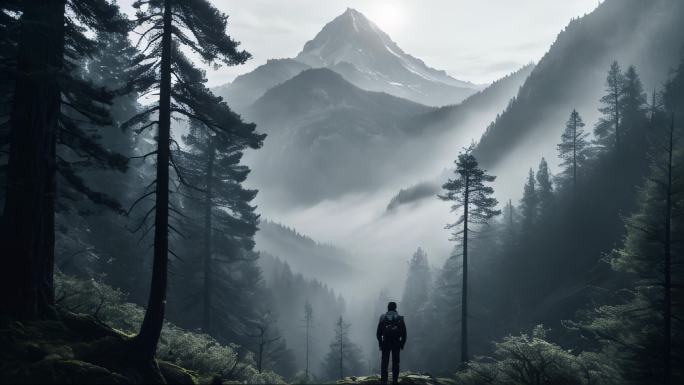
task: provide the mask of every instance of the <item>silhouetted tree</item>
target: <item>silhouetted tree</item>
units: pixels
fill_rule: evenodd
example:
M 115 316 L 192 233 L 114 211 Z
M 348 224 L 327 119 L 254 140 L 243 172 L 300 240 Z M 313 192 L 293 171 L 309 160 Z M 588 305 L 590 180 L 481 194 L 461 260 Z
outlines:
M 141 61 L 145 67 L 137 83 L 137 89 L 144 93 L 158 92 L 158 101 L 129 121 L 128 126 L 143 123 L 140 132 L 157 125 L 157 150 L 145 156 L 155 155 L 156 159 L 156 177 L 153 190 L 145 194 L 141 199 L 154 195 L 154 252 L 151 287 L 147 309 L 139 334 L 134 338 L 143 359 L 153 359 L 163 322 L 166 302 L 169 246 L 168 248 L 169 229 L 175 229 L 169 223 L 169 167 L 173 166 L 181 184 L 190 189 L 197 188 L 186 182 L 172 157 L 170 146 L 174 142 L 171 136 L 171 118 L 174 113 L 199 124 L 214 132 L 231 132 L 237 137 L 246 133 L 234 132 L 232 111 L 206 88 L 204 73 L 194 68 L 192 63 L 180 51 L 184 45 L 208 63 L 232 65 L 242 63 L 250 57 L 248 53 L 238 50 L 239 44 L 226 35 L 227 16 L 221 13 L 206 0 L 151 0 L 135 2 L 133 6 L 137 9 L 137 24 L 141 29 L 139 43 L 146 40 Z M 157 118 L 148 123 L 147 119 L 154 114 Z M 252 134 L 253 126 L 248 133 Z
M 420 354 L 425 348 L 429 326 L 426 319 L 427 313 L 426 308 L 430 293 L 431 279 L 431 274 L 427 255 L 422 248 L 418 248 L 409 261 L 409 267 L 399 310 L 409 322 L 411 327 L 411 349 L 407 351 L 402 358 L 405 363 L 407 363 L 406 368 L 421 369 L 421 364 L 422 358 Z
M 343 379 L 345 374 L 358 375 L 363 371 L 362 352 L 358 346 L 350 341 L 349 336 L 349 330 L 352 324 L 346 323 L 341 315 L 335 323 L 335 335 L 333 340 L 330 344 L 330 350 L 324 358 L 323 366 L 324 372 L 329 379 L 335 379 L 333 378 Z
M 267 311 L 263 313 L 259 319 L 253 325 L 255 332 L 247 335 L 255 340 L 256 351 L 257 370 L 262 373 L 265 356 L 268 352 L 268 346 L 281 339 L 281 337 L 275 328 L 275 321 L 272 316 L 272 313 Z
M 623 247 L 611 256 L 610 263 L 615 270 L 628 274 L 633 283 L 619 295 L 619 303 L 601 306 L 589 312 L 590 316 L 578 324 L 580 330 L 592 332 L 604 345 L 621 367 L 625 383 L 635 384 L 650 383 L 674 384 L 681 382 L 684 372 L 675 362 L 683 357 L 684 328 L 678 315 L 684 310 L 682 303 L 672 299 L 681 298 L 683 294 L 681 283 L 684 279 L 681 266 L 684 255 L 682 232 L 673 231 L 684 223 L 684 217 L 678 208 L 684 205 L 684 173 L 680 166 L 684 158 L 684 153 L 677 149 L 673 121 L 667 133 L 667 139 L 657 147 L 650 175 L 640 194 L 640 208 L 626 220 L 627 233 Z
M 421 357 L 420 370 L 432 373 L 449 373 L 458 370 L 460 363 L 452 358 L 458 355 L 460 350 L 459 339 L 459 330 L 454 327 L 454 322 L 459 320 L 461 311 L 462 267 L 461 260 L 454 255 L 447 259 L 441 268 L 434 272 L 434 280 L 428 301 L 425 307 L 425 312 L 426 344 L 416 353 Z M 420 332 L 410 322 L 408 326 L 409 338 L 409 350 L 414 350 L 412 341 L 413 335 Z
M 594 132 L 597 142 L 605 147 L 614 147 L 619 151 L 621 136 L 620 125 L 622 117 L 621 103 L 620 102 L 624 92 L 624 76 L 617 61 L 614 61 L 611 65 L 606 80 L 606 93 L 600 100 L 603 106 L 598 110 L 603 114 L 595 128 Z
M 403 295 L 401 302 L 402 311 L 406 314 L 418 314 L 420 309 L 425 302 L 428 296 L 430 276 L 430 272 L 427 255 L 423 249 L 419 247 L 412 256 L 409 262 L 409 268 Z
M 533 170 L 530 168 L 528 175 L 527 181 L 524 186 L 523 192 L 523 196 L 521 200 L 521 213 L 523 217 L 522 227 L 524 232 L 528 234 L 533 224 L 536 222 L 539 204 L 539 198 L 537 192 L 535 176 Z
M 269 308 L 278 314 L 279 325 L 282 329 L 284 338 L 288 341 L 303 341 L 302 329 L 306 321 L 302 319 L 307 302 L 311 304 L 315 321 L 309 331 L 309 379 L 315 378 L 319 370 L 320 358 L 327 350 L 331 330 L 339 315 L 343 313 L 345 305 L 343 300 L 331 289 L 316 279 L 306 278 L 302 274 L 294 272 L 287 264 L 261 251 L 259 266 L 263 268 L 268 290 L 274 298 Z M 305 350 L 295 350 L 300 369 L 304 369 L 306 357 Z
M 95 31 L 126 34 L 128 25 L 116 6 L 105 0 L 65 0 L 59 1 L 41 0 L 29 2 L 9 1 L 2 3 L 2 23 L 8 32 L 0 41 L 7 52 L 3 54 L 3 74 L 8 75 L 13 88 L 8 99 L 12 107 L 1 143 L 8 143 L 6 186 L 0 246 L 2 265 L 0 280 L 0 308 L 6 314 L 23 318 L 36 316 L 50 308 L 54 302 L 53 275 L 55 235 L 55 204 L 58 176 L 93 201 L 118 208 L 118 203 L 105 194 L 91 190 L 77 173 L 77 169 L 90 165 L 125 170 L 127 160 L 108 151 L 97 143 L 97 136 L 90 133 L 76 122 L 83 121 L 107 126 L 111 123 L 108 108 L 114 94 L 82 78 L 78 70 L 84 58 L 94 54 L 98 48 L 97 42 L 87 33 Z M 70 156 L 57 153 L 60 146 L 68 147 Z
M 218 306 L 214 305 L 215 297 L 244 285 L 230 285 L 232 280 L 230 270 L 223 269 L 222 264 L 237 265 L 241 262 L 255 262 L 256 256 L 252 251 L 259 218 L 250 202 L 255 198 L 257 191 L 243 188 L 241 184 L 245 181 L 250 171 L 248 167 L 240 164 L 243 152 L 248 145 L 252 148 L 259 148 L 264 136 L 256 133 L 254 124 L 244 124 L 236 114 L 226 114 L 232 121 L 222 122 L 223 126 L 232 130 L 214 132 L 202 124 L 194 123 L 190 125 L 189 132 L 183 139 L 187 146 L 179 155 L 180 160 L 178 166 L 187 182 L 196 188 L 190 189 L 186 196 L 202 214 L 200 219 L 183 221 L 186 227 L 194 225 L 201 234 L 201 266 L 203 266 L 201 288 L 202 317 L 201 328 L 208 333 L 212 333 L 213 312 L 217 310 L 222 319 L 248 317 L 249 312 L 246 304 L 241 305 L 220 301 Z M 249 302 L 249 295 L 237 295 L 233 298 L 243 298 Z M 243 132 L 242 137 L 235 137 L 235 132 Z M 235 314 L 238 309 L 243 311 L 242 315 Z M 245 291 L 253 289 L 245 285 Z
M 509 247 L 513 245 L 517 234 L 516 229 L 516 218 L 517 212 L 510 198 L 506 203 L 506 204 L 503 210 L 503 220 L 505 228 L 505 244 Z
M 563 133 L 561 137 L 561 142 L 558 146 L 559 156 L 562 160 L 561 166 L 564 167 L 563 173 L 566 177 L 570 177 L 572 181 L 573 191 L 576 191 L 577 183 L 577 175 L 578 169 L 583 168 L 587 159 L 589 142 L 587 140 L 588 133 L 584 132 L 583 128 L 585 125 L 579 113 L 574 109 L 570 115 Z
M 634 66 L 629 66 L 625 73 L 623 78 L 622 95 L 620 99 L 620 108 L 622 116 L 622 131 L 625 144 L 625 150 L 630 154 L 620 154 L 624 157 L 637 155 L 632 153 L 634 148 L 640 146 L 643 142 L 647 141 L 647 135 L 650 122 L 648 112 L 647 96 L 643 89 L 640 78 Z
M 538 208 L 541 216 L 549 213 L 553 204 L 553 187 L 547 161 L 542 157 L 536 174 L 537 190 L 537 195 L 539 203 Z
M 468 245 L 469 225 L 486 224 L 489 219 L 500 214 L 500 210 L 496 210 L 497 200 L 491 196 L 494 191 L 492 187 L 484 185 L 494 181 L 496 177 L 486 174 L 485 170 L 479 168 L 477 161 L 472 153 L 475 146 L 471 145 L 460 154 L 455 162 L 456 166 L 455 172 L 457 179 L 450 179 L 442 186 L 446 193 L 439 196 L 442 200 L 454 202 L 451 208 L 452 213 L 462 209 L 462 213 L 455 223 L 446 225 L 446 229 L 454 229 L 462 226 L 462 230 L 454 232 L 452 240 L 462 240 L 462 251 L 463 271 L 461 309 L 461 362 L 466 363 L 468 359 L 467 327 L 468 307 L 467 297 L 468 279 Z
M 310 332 L 313 325 L 313 309 L 310 303 L 308 301 L 305 303 L 304 314 L 304 319 L 305 335 L 306 359 L 305 374 L 307 381 L 309 378 L 309 369 L 310 347 Z
M 622 115 L 627 119 L 632 115 L 642 116 L 646 110 L 647 102 L 647 96 L 643 89 L 643 86 L 635 67 L 631 64 L 623 75 L 622 84 L 622 88 L 620 100 L 620 107 Z

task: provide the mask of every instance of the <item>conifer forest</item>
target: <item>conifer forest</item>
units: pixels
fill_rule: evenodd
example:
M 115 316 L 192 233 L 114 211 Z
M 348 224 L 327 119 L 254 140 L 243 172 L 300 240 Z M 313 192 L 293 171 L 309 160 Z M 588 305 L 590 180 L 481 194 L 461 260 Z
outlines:
M 0 384 L 370 384 L 459 385 L 684 385 L 684 0 L 423 0 L 0 0 Z

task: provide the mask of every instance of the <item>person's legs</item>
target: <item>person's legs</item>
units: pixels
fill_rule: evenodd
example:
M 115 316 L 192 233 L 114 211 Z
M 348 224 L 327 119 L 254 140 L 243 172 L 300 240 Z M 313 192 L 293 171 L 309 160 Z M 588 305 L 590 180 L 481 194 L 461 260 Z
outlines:
M 394 348 L 396 349 L 392 349 L 392 368 L 393 380 L 393 384 L 398 384 L 400 365 L 400 348 Z
M 382 351 L 381 362 L 381 380 L 382 384 L 387 384 L 388 378 L 388 370 L 389 360 L 390 350 L 388 349 L 383 349 Z

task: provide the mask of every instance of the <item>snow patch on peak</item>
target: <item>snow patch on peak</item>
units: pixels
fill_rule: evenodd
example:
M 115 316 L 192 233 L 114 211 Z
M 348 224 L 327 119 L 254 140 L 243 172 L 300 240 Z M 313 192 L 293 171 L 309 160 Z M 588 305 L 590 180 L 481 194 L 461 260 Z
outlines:
M 452 78 L 445 72 L 427 66 L 423 61 L 404 52 L 389 36 L 363 14 L 352 8 L 347 8 L 344 13 L 325 25 L 316 36 L 305 44 L 301 52 L 297 55 L 296 60 L 315 68 L 323 67 L 334 68 L 340 63 L 350 63 L 355 69 L 346 66 L 341 73 L 349 80 L 360 87 L 368 90 L 389 92 L 395 95 L 419 102 L 434 105 L 452 104 L 479 90 L 475 85 Z M 425 98 L 425 92 L 433 96 Z M 406 92 L 398 91 L 405 88 Z M 402 84 L 402 87 L 392 83 Z

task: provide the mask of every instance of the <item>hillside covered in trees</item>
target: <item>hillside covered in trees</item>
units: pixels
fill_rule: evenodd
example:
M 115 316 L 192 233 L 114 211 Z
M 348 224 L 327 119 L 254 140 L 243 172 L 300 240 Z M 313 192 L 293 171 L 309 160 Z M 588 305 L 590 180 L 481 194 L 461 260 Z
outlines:
M 572 19 L 538 62 L 525 64 L 487 85 L 459 79 L 408 53 L 364 13 L 349 7 L 329 22 L 317 20 L 319 32 L 288 58 L 271 58 L 224 85 L 214 79 L 263 56 L 249 30 L 259 30 L 241 5 L 211 0 L 6 0 L 0 4 L 0 375 L 0 383 L 119 383 L 373 384 L 387 381 L 387 363 L 401 353 L 399 383 L 477 385 L 675 385 L 684 379 L 684 3 L 676 0 L 605 0 L 589 13 Z

